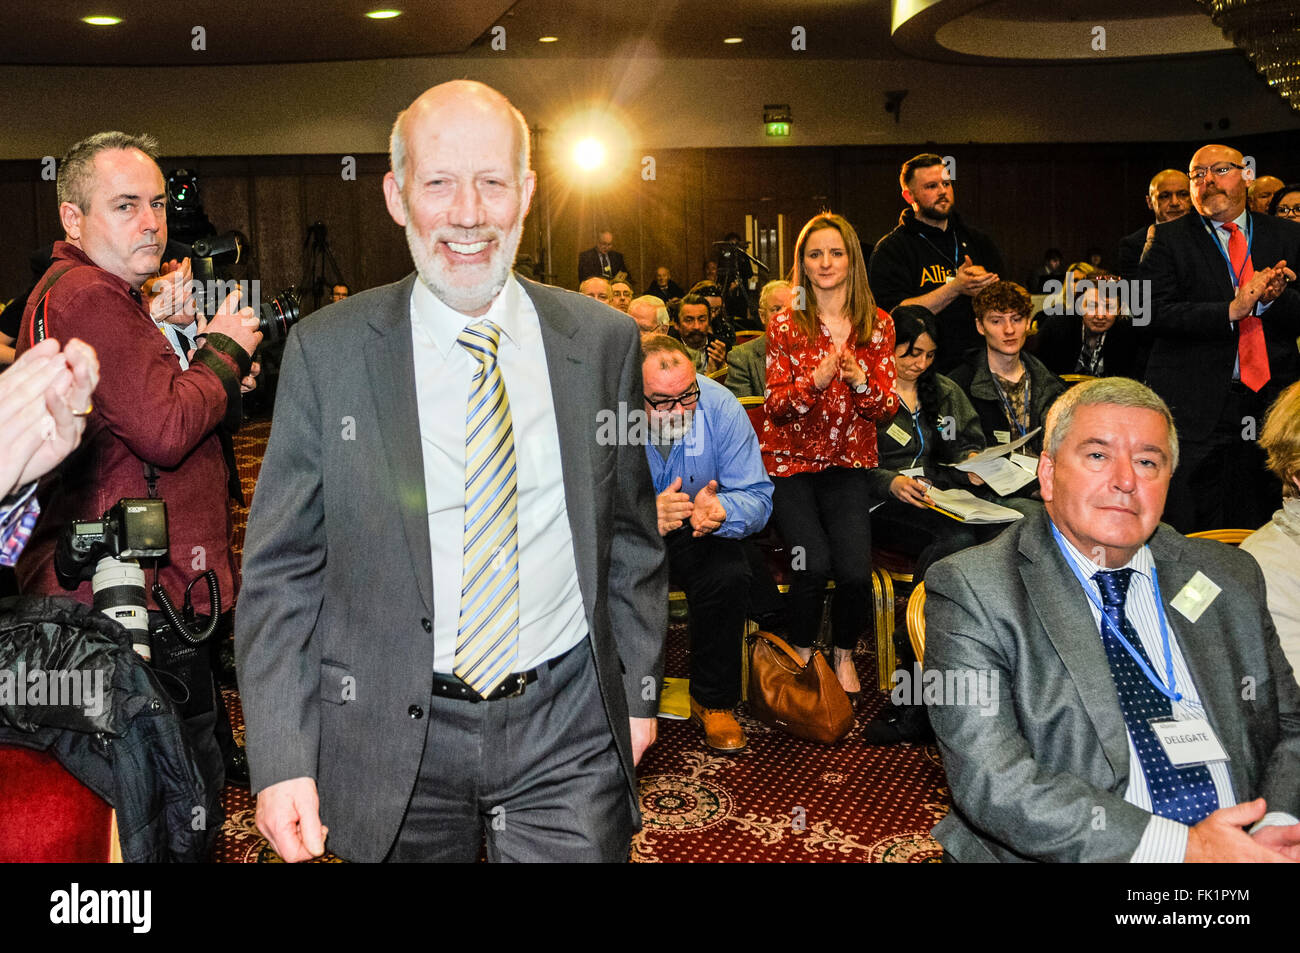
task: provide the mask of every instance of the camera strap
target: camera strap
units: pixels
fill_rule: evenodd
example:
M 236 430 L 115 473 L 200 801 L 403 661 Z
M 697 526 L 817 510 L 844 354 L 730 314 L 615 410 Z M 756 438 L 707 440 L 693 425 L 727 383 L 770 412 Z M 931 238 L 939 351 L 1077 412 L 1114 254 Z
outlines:
M 56 283 L 76 265 L 75 261 L 51 276 L 34 294 L 39 293 L 39 300 L 34 312 L 29 347 L 34 346 L 45 340 L 48 336 L 48 297 Z

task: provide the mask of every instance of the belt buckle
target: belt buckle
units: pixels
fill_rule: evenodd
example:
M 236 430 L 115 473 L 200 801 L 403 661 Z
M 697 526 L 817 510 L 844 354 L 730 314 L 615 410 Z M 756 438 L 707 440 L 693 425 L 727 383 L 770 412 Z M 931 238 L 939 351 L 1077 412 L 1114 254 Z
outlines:
M 507 685 L 510 680 L 516 681 L 516 686 L 514 690 L 499 696 L 501 698 L 515 698 L 521 696 L 524 692 L 527 684 L 526 673 L 519 673 L 509 677 L 506 681 Z

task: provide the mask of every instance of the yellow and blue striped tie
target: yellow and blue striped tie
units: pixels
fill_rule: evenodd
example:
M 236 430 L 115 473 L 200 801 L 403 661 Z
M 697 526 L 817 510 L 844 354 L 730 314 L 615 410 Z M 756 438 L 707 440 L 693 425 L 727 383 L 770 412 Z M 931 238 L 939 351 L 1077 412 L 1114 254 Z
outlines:
M 518 661 L 519 592 L 516 458 L 509 401 L 497 361 L 500 329 L 490 321 L 481 321 L 464 329 L 456 340 L 480 364 L 472 380 L 468 402 L 465 456 L 464 554 L 459 626 L 454 661 L 454 673 L 484 696 L 514 670 Z

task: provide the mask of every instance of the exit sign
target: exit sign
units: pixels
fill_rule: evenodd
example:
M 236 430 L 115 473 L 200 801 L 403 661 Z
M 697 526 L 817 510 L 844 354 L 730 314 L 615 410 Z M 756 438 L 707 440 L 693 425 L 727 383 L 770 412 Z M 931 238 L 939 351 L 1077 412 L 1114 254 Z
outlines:
M 783 121 L 765 122 L 765 132 L 768 137 L 790 137 L 791 123 Z

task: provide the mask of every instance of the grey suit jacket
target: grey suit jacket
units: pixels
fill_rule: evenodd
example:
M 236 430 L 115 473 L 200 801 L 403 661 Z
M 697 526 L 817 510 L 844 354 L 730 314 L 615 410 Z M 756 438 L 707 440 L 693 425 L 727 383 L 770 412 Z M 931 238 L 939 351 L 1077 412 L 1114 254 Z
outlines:
M 314 777 L 333 851 L 358 862 L 382 860 L 395 837 L 415 783 L 424 743 L 434 655 L 432 570 L 409 306 L 414 274 L 400 282 L 355 295 L 294 327 L 287 340 L 272 430 L 250 515 L 235 639 L 253 791 L 295 777 Z M 666 619 L 666 567 L 644 447 L 598 445 L 597 412 L 642 404 L 641 359 L 638 331 L 631 319 L 580 295 L 521 280 L 538 313 L 557 418 L 566 500 L 581 590 L 603 701 L 635 806 L 635 782 L 628 717 L 655 715 Z
M 725 384 L 737 397 L 753 396 L 765 397 L 767 339 L 764 335 L 733 348 L 726 354 L 729 367 Z
M 982 671 L 998 677 L 996 714 L 986 715 L 974 706 L 930 706 L 955 806 L 933 834 L 958 861 L 1129 861 L 1151 816 L 1123 800 L 1130 772 L 1127 733 L 1101 640 L 1084 594 L 1051 537 L 1045 510 L 1023 518 L 992 542 L 937 562 L 926 575 L 926 673 Z M 1283 655 L 1266 605 L 1262 575 L 1248 554 L 1214 541 L 1187 539 L 1162 523 L 1149 543 L 1157 565 L 1168 621 L 1187 661 L 1211 724 L 1229 755 L 1232 783 L 1239 802 L 1265 796 L 1270 810 L 1300 813 L 1300 687 Z M 1223 590 L 1194 624 L 1168 604 L 1199 569 Z

